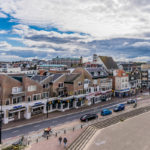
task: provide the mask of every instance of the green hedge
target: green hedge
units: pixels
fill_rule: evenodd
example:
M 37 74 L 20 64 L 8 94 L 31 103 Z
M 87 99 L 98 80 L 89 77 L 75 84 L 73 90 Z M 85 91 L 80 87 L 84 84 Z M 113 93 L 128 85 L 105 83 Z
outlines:
M 4 150 L 21 150 L 25 148 L 25 146 L 8 146 L 8 147 L 1 149 Z

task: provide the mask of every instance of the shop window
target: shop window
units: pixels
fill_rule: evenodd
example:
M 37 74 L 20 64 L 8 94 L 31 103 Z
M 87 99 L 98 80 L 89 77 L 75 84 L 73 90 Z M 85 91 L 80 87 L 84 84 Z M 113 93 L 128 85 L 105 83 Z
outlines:
M 15 98 L 13 98 L 13 104 L 16 104 L 17 103 L 17 99 Z
M 12 112 L 11 114 L 10 112 L 8 115 L 8 118 L 12 118 L 13 116 Z
M 34 95 L 33 98 L 33 100 L 36 100 L 36 95 Z
M 40 98 L 40 94 L 37 95 L 37 100 L 41 99 Z
M 31 97 L 30 97 L 27 98 L 29 103 L 31 101 Z
M 22 97 L 18 97 L 17 99 L 17 103 L 23 102 L 22 101 Z

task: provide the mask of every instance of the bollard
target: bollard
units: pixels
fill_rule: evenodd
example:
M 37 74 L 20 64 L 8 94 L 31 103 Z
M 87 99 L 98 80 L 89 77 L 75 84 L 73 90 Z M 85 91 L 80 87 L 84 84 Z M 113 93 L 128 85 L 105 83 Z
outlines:
M 64 134 L 66 134 L 66 130 L 64 130 Z
M 75 129 L 73 126 L 73 133 Z
M 83 125 L 81 125 L 81 130 L 83 127 Z
M 55 134 L 56 138 L 57 136 L 57 131 Z
M 36 141 L 38 144 L 38 137 Z

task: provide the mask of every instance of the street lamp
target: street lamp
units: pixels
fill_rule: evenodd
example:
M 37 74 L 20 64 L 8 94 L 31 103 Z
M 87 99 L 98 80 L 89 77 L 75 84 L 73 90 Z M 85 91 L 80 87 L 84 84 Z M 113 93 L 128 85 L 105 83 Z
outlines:
M 48 99 L 47 97 L 47 102 L 46 106 L 47 112 L 47 119 L 48 117 Z
M 0 121 L 0 144 L 2 144 L 2 98 L 1 100 L 1 108 Z

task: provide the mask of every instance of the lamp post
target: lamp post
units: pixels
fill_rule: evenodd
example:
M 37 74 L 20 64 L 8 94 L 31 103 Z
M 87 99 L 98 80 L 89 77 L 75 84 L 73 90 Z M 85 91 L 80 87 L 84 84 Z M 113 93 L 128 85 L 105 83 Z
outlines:
M 2 98 L 1 100 L 1 108 L 0 121 L 0 144 L 2 144 Z
M 47 119 L 48 117 L 48 99 L 47 97 L 47 102 L 46 106 L 47 112 Z

